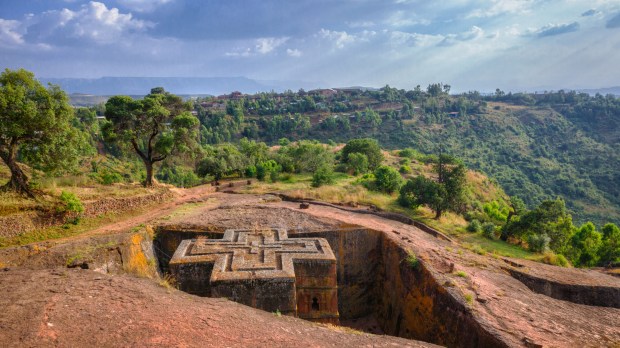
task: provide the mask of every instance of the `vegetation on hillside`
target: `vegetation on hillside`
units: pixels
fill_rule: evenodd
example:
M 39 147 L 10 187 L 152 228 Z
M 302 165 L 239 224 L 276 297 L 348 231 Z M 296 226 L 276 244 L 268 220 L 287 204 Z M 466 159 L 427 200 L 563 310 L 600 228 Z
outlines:
M 410 92 L 387 87 L 377 91 L 322 91 L 244 96 L 240 94 L 194 101 L 194 115 L 188 111 L 192 105 L 158 87 L 140 101 L 124 96 L 113 97 L 103 107 L 72 109 L 67 107 L 65 94 L 53 85 L 47 91 L 32 81 L 33 75 L 21 70 L 16 73 L 8 70 L 1 76 L 24 75 L 22 86 L 32 86 L 37 93 L 20 92 L 8 82 L 3 82 L 1 116 L 11 127 L 0 128 L 0 140 L 6 142 L 24 133 L 34 135 L 38 140 L 49 139 L 48 130 L 52 129 L 75 135 L 49 144 L 40 141 L 36 147 L 26 146 L 12 150 L 20 160 L 25 161 L 56 154 L 53 162 L 74 164 L 72 173 L 85 182 L 104 186 L 141 180 L 145 186 L 152 186 L 154 178 L 181 186 L 188 186 L 229 177 L 255 178 L 263 182 L 295 184 L 298 176 L 308 178 L 301 188 L 317 190 L 302 194 L 335 195 L 340 202 L 366 203 L 410 215 L 466 239 L 477 238 L 471 249 L 484 254 L 483 244 L 498 250 L 512 248 L 511 255 L 529 251 L 541 254 L 547 262 L 580 266 L 606 265 L 620 262 L 620 230 L 610 222 L 599 231 L 593 222 L 573 224 L 573 214 L 566 208 L 584 207 L 581 217 L 599 217 L 595 224 L 601 225 L 603 210 L 612 223 L 618 215 L 617 175 L 618 154 L 610 150 L 617 146 L 614 130 L 619 101 L 615 98 L 559 92 L 540 95 L 506 94 L 498 90 L 493 96 L 483 97 L 475 92 L 450 97 L 448 84 L 432 84 L 424 91 L 419 87 Z M 56 94 L 62 122 L 59 126 L 33 122 L 27 132 L 20 132 L 22 118 L 40 116 L 34 111 L 38 101 L 55 99 L 45 93 Z M 81 205 L 79 197 L 70 192 L 60 192 L 61 209 L 74 213 L 77 224 Z M 37 179 L 23 185 L 29 189 L 57 173 L 41 165 L 30 170 Z M 60 154 L 47 150 L 74 138 L 81 141 L 82 147 L 73 144 L 72 152 Z M 466 166 L 486 171 L 506 186 L 512 198 L 479 173 L 468 170 Z M 388 153 L 380 145 L 402 149 Z M 99 150 L 96 155 L 77 148 Z M 346 144 L 339 147 L 333 140 L 343 140 Z M 608 122 L 610 126 L 604 129 L 597 123 Z M 579 121 L 587 114 L 592 122 Z M 103 115 L 108 119 L 98 120 L 97 115 Z M 270 148 L 262 139 L 275 145 Z M 52 118 L 56 109 L 48 110 Z M 306 140 L 313 137 L 324 141 Z

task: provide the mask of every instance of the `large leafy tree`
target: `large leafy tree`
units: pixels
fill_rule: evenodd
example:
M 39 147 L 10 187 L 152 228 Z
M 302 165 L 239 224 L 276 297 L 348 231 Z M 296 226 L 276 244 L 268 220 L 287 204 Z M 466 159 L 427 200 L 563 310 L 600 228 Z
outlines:
M 153 185 L 153 176 L 154 164 L 163 160 L 176 153 L 185 152 L 197 148 L 197 143 L 199 120 L 189 112 L 189 106 L 179 97 L 164 91 L 160 86 L 152 89 L 150 94 L 146 96 L 141 100 L 135 100 L 127 96 L 115 96 L 109 99 L 106 105 L 105 115 L 108 121 L 103 128 L 105 139 L 109 142 L 116 142 L 132 149 L 140 158 L 146 167 L 146 178 L 144 184 L 147 188 Z
M 399 203 L 403 206 L 415 208 L 420 205 L 426 205 L 435 211 L 435 219 L 440 219 L 444 211 L 462 212 L 464 203 L 464 191 L 466 180 L 466 170 L 463 164 L 458 161 L 452 156 L 441 154 L 438 159 L 434 169 L 438 176 L 437 181 L 421 176 L 410 180 L 401 188 L 399 198 Z
M 550 247 L 554 252 L 563 253 L 567 251 L 568 244 L 573 233 L 572 217 L 566 208 L 564 200 L 559 199 L 543 201 L 537 208 L 530 211 L 525 212 L 520 216 L 514 216 L 502 229 L 501 239 L 506 240 L 510 237 L 521 238 L 530 234 L 543 235 L 550 237 Z
M 368 165 L 368 170 L 374 170 L 381 165 L 381 163 L 383 160 L 383 155 L 380 147 L 377 141 L 373 139 L 369 138 L 361 138 L 359 139 L 353 139 L 348 142 L 347 143 L 342 150 L 342 162 L 347 163 L 349 159 L 349 155 L 353 153 L 361 153 L 367 157 Z
M 35 79 L 34 74 L 23 69 L 13 71 L 6 69 L 0 76 L 0 157 L 9 168 L 11 172 L 11 179 L 2 189 L 21 193 L 31 197 L 35 196 L 29 185 L 29 179 L 20 166 L 18 160 L 29 164 L 48 173 L 61 169 L 67 169 L 76 165 L 80 152 L 79 142 L 80 138 L 79 131 L 71 126 L 74 114 L 66 95 L 58 86 L 51 85 L 46 88 Z

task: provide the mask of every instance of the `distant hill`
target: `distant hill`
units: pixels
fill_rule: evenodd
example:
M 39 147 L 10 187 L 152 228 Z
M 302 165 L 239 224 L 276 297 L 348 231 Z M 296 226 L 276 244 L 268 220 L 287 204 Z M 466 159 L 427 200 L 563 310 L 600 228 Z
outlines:
M 108 95 L 145 95 L 154 87 L 163 87 L 169 92 L 182 95 L 208 94 L 219 95 L 237 91 L 244 93 L 251 93 L 275 91 L 279 92 L 289 89 L 296 91 L 300 88 L 309 89 L 317 88 L 319 83 L 296 81 L 259 81 L 243 77 L 102 77 L 100 78 L 41 78 L 40 81 L 45 84 L 50 83 L 57 84 L 69 94 L 79 93 L 103 96 Z
M 599 94 L 604 95 L 611 94 L 616 96 L 620 96 L 620 86 L 617 86 L 613 87 L 604 88 L 596 89 L 587 89 L 579 90 L 579 92 L 587 93 L 591 95 Z

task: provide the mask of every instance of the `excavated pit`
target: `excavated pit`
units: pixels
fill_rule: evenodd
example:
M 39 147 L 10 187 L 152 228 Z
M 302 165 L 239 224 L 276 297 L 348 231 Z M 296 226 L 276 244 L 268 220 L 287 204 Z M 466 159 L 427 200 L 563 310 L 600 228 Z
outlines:
M 495 336 L 483 329 L 471 315 L 465 305 L 457 301 L 437 282 L 433 272 L 420 262 L 416 268 L 405 262 L 408 252 L 380 231 L 352 226 L 344 226 L 336 229 L 310 232 L 306 231 L 288 230 L 289 238 L 326 238 L 336 258 L 338 293 L 338 308 L 341 325 L 372 333 L 383 334 L 424 341 L 447 346 L 471 346 L 502 347 L 506 345 Z M 167 274 L 169 261 L 182 240 L 203 236 L 210 239 L 219 239 L 223 237 L 225 228 L 215 226 L 194 228 L 165 226 L 158 228 L 154 244 L 162 271 Z

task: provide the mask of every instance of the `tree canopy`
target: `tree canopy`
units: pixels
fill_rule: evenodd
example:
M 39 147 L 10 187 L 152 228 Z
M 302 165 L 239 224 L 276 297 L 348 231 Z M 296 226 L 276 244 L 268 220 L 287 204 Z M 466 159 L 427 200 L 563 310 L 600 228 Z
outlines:
M 130 146 L 143 162 L 146 168 L 146 177 L 144 185 L 148 187 L 153 185 L 153 165 L 178 152 L 184 152 L 197 147 L 197 141 L 199 120 L 188 111 L 188 106 L 177 96 L 164 91 L 160 86 L 152 89 L 150 94 L 146 96 L 141 100 L 135 100 L 127 96 L 115 96 L 109 99 L 106 105 L 105 115 L 109 122 L 104 125 L 103 130 L 106 141 L 119 143 L 125 146 Z
M 373 139 L 369 138 L 363 138 L 359 139 L 353 139 L 348 142 L 344 147 L 342 151 L 342 162 L 347 163 L 349 159 L 349 155 L 353 153 L 361 153 L 367 157 L 368 165 L 368 170 L 374 170 L 381 165 L 381 163 L 383 160 L 383 155 L 377 141 Z
M 58 86 L 50 85 L 47 89 L 35 79 L 34 74 L 23 69 L 13 71 L 6 69 L 0 76 L 0 157 L 9 168 L 11 172 L 11 179 L 3 188 L 34 197 L 34 193 L 29 186 L 29 179 L 17 163 L 18 159 L 48 173 L 58 170 L 69 169 L 76 166 L 80 152 L 90 145 L 77 146 L 81 139 L 79 131 L 70 124 L 75 116 L 65 93 Z

